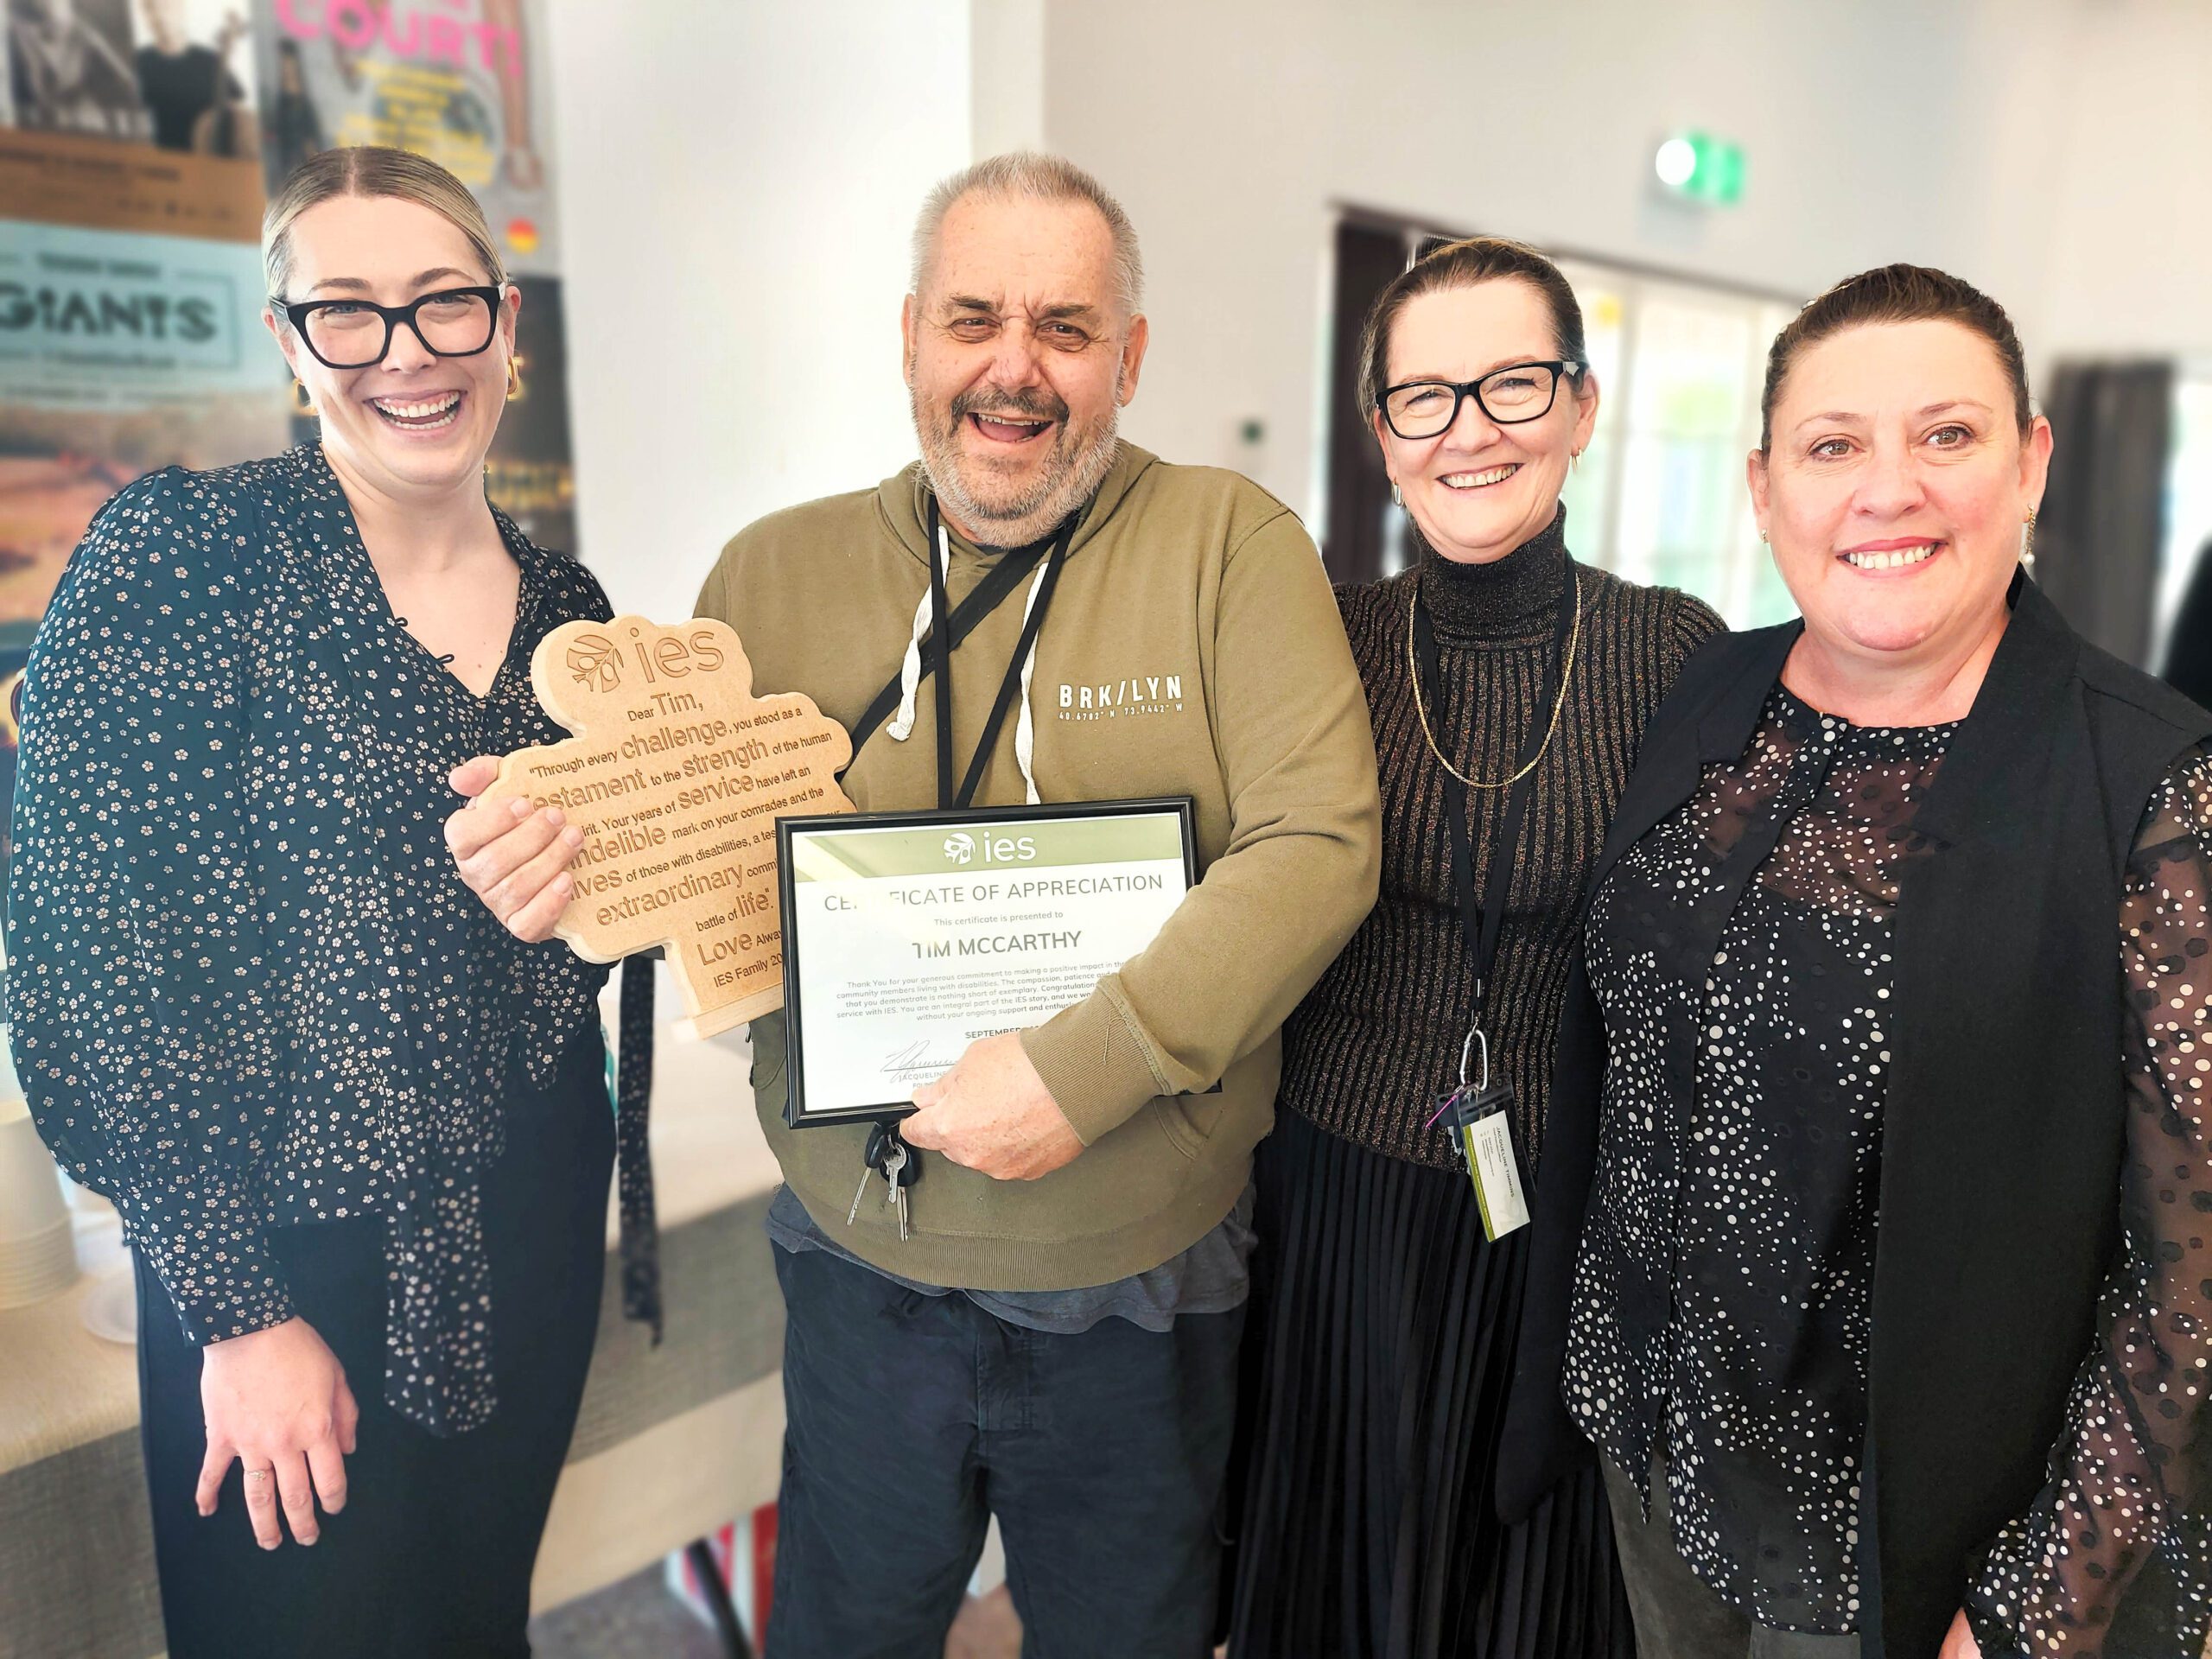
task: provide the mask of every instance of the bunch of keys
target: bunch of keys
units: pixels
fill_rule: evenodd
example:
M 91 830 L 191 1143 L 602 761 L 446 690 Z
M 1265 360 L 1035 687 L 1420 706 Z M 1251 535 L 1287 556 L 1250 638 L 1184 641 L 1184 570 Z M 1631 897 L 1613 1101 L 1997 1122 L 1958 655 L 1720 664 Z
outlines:
M 1492 1243 L 1527 1224 L 1530 1218 L 1526 1183 L 1512 1129 L 1513 1090 L 1506 1084 L 1491 1085 L 1486 1037 L 1478 1027 L 1471 1030 L 1463 1046 L 1458 1086 L 1442 1097 L 1427 1126 L 1446 1125 L 1456 1156 L 1472 1182 L 1487 1240 Z M 1478 1045 L 1481 1062 L 1479 1081 L 1469 1080 L 1469 1060 Z
M 903 1142 L 895 1122 L 877 1122 L 872 1128 L 864 1150 L 864 1172 L 848 1216 L 848 1227 L 855 1221 L 871 1179 L 880 1173 L 887 1187 L 885 1203 L 895 1208 L 900 1242 L 911 1239 L 908 1189 L 919 1178 L 919 1157 Z

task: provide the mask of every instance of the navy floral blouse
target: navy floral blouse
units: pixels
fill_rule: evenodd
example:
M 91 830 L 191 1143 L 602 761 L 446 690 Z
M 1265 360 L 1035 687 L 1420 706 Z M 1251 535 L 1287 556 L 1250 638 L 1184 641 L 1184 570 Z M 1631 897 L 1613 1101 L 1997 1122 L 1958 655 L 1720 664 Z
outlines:
M 531 693 L 527 663 L 537 639 L 563 621 L 611 614 L 599 584 L 578 563 L 535 548 L 501 515 L 498 526 L 522 574 L 513 639 L 489 695 L 472 695 L 391 613 L 341 488 L 317 447 L 199 475 L 174 468 L 137 481 L 106 505 L 74 556 L 38 633 L 27 677 L 8 907 L 15 1056 L 41 1132 L 73 1178 L 113 1198 L 193 1341 L 213 1342 L 274 1325 L 294 1312 L 264 1236 L 270 1227 L 373 1213 L 385 1217 L 390 1294 L 385 1398 L 406 1416 L 442 1434 L 480 1424 L 495 1407 L 477 1178 L 503 1147 L 500 1105 L 512 1067 L 542 1085 L 588 1020 L 605 972 L 556 942 L 524 945 L 498 925 L 461 883 L 442 841 L 451 768 L 467 757 L 561 738 Z
M 1610 1044 L 1597 1183 L 1578 1269 L 1567 1358 L 1566 1402 L 1587 1434 L 1644 1491 L 1661 1453 L 1677 1549 L 1699 1579 L 1761 1624 L 1834 1635 L 1859 1630 L 1866 1608 L 1857 1549 L 1885 1106 L 1896 981 L 1891 950 L 1901 880 L 1929 847 L 1913 823 L 1959 727 L 1865 728 L 1818 713 L 1778 684 L 1743 756 L 1708 768 L 1698 792 L 1637 844 L 1592 899 L 1585 942 Z M 2198 1651 L 2212 1615 L 2212 1559 L 2197 1447 L 2212 1351 L 2212 1126 L 2202 1099 L 2212 1067 L 2212 757 L 2196 751 L 2175 764 L 2142 816 L 2112 938 L 2133 1010 L 2120 1056 L 2128 1094 L 2122 1238 L 2041 1493 L 1971 1564 L 1961 1598 L 1984 1656 Z M 1674 1262 L 1672 1312 L 1657 1329 L 1632 1320 L 1614 1290 L 1624 1252 Z M 1693 1077 L 1674 1074 L 1657 1035 L 1675 1014 L 1693 1014 L 1702 1034 Z M 2149 1645 L 2114 1637 L 2122 1606 Z

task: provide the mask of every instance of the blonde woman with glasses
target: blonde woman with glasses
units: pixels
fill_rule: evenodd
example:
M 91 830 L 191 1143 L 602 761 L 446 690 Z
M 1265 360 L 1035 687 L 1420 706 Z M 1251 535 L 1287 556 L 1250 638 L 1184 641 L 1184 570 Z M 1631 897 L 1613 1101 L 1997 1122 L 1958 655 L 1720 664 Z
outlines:
M 403 151 L 361 147 L 321 153 L 286 181 L 264 221 L 269 324 L 321 442 L 216 473 L 161 472 L 125 488 L 94 521 L 45 617 L 29 668 L 11 873 L 10 1005 L 24 1083 L 44 1135 L 72 1176 L 115 1198 L 137 1260 L 144 1447 L 168 1649 L 174 1659 L 525 1655 L 530 1573 L 578 1405 L 598 1319 L 607 1188 L 616 1140 L 594 997 L 602 974 L 556 943 L 525 945 L 488 920 L 442 840 L 460 762 L 559 736 L 533 697 L 526 667 L 537 639 L 568 620 L 609 615 L 600 586 L 574 560 L 537 549 L 486 499 L 483 463 L 514 379 L 517 292 L 474 198 L 443 168 Z

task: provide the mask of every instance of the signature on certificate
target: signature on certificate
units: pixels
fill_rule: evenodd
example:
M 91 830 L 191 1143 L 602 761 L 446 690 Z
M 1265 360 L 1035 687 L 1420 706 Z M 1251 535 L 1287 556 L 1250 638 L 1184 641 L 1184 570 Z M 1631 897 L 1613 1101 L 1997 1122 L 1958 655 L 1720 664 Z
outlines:
M 931 1077 L 939 1076 L 951 1068 L 955 1059 L 932 1058 L 927 1053 L 928 1043 L 926 1039 L 921 1039 L 894 1051 L 885 1057 L 880 1068 L 886 1075 L 902 1075 L 925 1072 Z

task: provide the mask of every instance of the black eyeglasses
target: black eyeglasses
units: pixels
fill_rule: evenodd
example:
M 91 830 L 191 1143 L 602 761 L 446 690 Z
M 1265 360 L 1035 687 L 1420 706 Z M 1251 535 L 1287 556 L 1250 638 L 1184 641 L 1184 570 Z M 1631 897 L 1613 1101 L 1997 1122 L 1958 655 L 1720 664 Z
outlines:
M 361 368 L 377 363 L 387 355 L 395 327 L 406 325 L 431 354 L 444 358 L 473 356 L 487 349 L 494 335 L 504 290 L 496 285 L 443 289 L 423 295 L 404 306 L 387 307 L 357 298 L 290 302 L 271 296 L 270 306 L 286 317 L 319 361 L 334 369 Z
M 1541 418 L 1553 408 L 1560 379 L 1580 378 L 1588 365 L 1568 359 L 1514 365 L 1462 384 L 1422 379 L 1386 387 L 1378 401 L 1390 430 L 1402 440 L 1414 441 L 1435 437 L 1451 429 L 1464 400 L 1471 396 L 1480 411 L 1497 425 L 1516 424 Z

